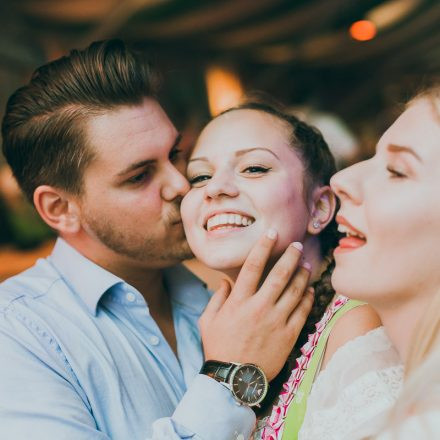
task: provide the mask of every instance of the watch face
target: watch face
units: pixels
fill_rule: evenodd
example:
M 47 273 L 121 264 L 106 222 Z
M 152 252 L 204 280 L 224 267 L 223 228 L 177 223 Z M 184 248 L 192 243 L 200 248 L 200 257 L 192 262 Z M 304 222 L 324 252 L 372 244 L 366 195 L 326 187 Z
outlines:
M 268 384 L 264 374 L 260 368 L 252 364 L 241 364 L 231 375 L 230 382 L 232 391 L 235 397 L 242 403 L 249 406 L 253 406 L 259 404 L 264 398 L 267 392 Z

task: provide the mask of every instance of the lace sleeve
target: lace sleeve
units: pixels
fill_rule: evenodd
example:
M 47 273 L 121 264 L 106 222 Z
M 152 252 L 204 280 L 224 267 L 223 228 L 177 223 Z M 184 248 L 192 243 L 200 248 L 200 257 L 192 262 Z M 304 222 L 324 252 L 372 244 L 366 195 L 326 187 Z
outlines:
M 306 415 L 299 436 L 299 440 L 309 440 L 316 439 L 337 440 L 348 439 L 353 440 L 376 434 L 383 422 L 383 417 L 396 399 L 400 391 L 403 378 L 403 367 L 400 362 L 397 352 L 393 348 L 382 326 L 350 341 L 336 351 L 326 368 L 318 375 L 308 399 Z

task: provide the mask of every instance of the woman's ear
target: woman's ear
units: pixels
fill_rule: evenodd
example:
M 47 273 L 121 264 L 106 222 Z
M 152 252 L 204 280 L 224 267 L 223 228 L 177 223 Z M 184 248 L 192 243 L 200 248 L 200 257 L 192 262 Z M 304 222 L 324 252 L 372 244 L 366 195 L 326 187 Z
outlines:
M 48 185 L 40 185 L 34 192 L 33 201 L 36 209 L 41 217 L 49 226 L 57 231 L 61 235 L 77 233 L 81 227 L 78 205 L 75 198 L 66 192 Z
M 312 198 L 313 205 L 312 203 L 311 215 L 307 229 L 310 234 L 315 235 L 319 234 L 328 224 L 332 219 L 334 215 L 336 207 L 336 199 L 335 195 L 329 186 L 321 186 L 323 187 L 318 187 L 313 191 Z

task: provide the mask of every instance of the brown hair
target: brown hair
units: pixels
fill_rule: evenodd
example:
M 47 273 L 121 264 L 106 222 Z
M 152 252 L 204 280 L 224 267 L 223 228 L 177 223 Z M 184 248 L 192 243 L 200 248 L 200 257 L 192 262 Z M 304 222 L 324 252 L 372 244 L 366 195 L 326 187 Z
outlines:
M 45 184 L 60 188 L 75 194 L 81 194 L 83 172 L 95 155 L 86 138 L 84 129 L 87 118 L 112 110 L 120 106 L 140 104 L 145 97 L 154 95 L 158 84 L 157 77 L 141 54 L 127 47 L 121 40 L 114 39 L 90 44 L 85 50 L 72 50 L 68 56 L 62 57 L 35 70 L 29 83 L 19 89 L 9 98 L 2 124 L 3 152 L 20 186 L 29 200 L 32 201 L 34 190 L 40 185 Z
M 329 185 L 331 176 L 336 172 L 335 160 L 327 144 L 319 130 L 294 116 L 276 105 L 255 101 L 247 101 L 220 114 L 224 114 L 236 110 L 247 109 L 261 111 L 271 115 L 285 122 L 290 131 L 290 144 L 304 165 L 304 196 L 307 201 L 312 190 L 318 185 Z M 271 383 L 267 397 L 258 412 L 264 412 L 278 395 L 283 384 L 288 378 L 296 363 L 296 358 L 301 355 L 300 350 L 307 340 L 308 334 L 314 333 L 316 324 L 321 318 L 335 293 L 331 284 L 331 275 L 335 266 L 331 251 L 336 247 L 339 237 L 336 221 L 333 219 L 319 235 L 321 254 L 328 262 L 326 269 L 319 279 L 313 285 L 315 292 L 315 298 L 313 307 L 293 349 L 284 367 L 278 375 Z

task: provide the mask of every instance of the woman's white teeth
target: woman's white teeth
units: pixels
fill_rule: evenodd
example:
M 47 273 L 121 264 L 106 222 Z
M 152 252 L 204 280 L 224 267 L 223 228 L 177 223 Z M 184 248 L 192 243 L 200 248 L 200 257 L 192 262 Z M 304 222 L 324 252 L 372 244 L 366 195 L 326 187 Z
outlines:
M 238 226 L 247 226 L 251 225 L 255 220 L 239 214 L 226 213 L 228 214 L 221 214 L 212 216 L 208 219 L 206 227 L 208 231 L 214 228 L 218 229 L 221 227 L 225 227 L 225 228 L 229 227 Z
M 353 236 L 365 239 L 365 238 L 366 237 L 361 234 L 354 231 L 345 225 L 339 224 L 338 225 L 338 231 L 342 233 L 347 234 L 347 236 Z

